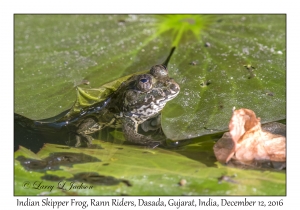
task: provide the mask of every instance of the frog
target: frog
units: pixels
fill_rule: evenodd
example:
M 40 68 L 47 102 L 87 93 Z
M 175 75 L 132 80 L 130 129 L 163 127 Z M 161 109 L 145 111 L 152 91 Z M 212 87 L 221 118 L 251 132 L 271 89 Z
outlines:
M 167 66 L 163 64 L 159 64 L 151 67 L 149 71 L 143 72 L 138 74 L 134 74 L 120 84 L 118 88 L 110 94 L 103 100 L 86 107 L 81 108 L 80 112 L 75 114 L 70 115 L 66 114 L 71 110 L 66 110 L 59 118 L 55 117 L 55 121 L 50 123 L 48 119 L 43 120 L 31 121 L 22 116 L 15 115 L 15 120 L 24 125 L 30 126 L 35 130 L 51 133 L 57 133 L 62 132 L 70 134 L 75 141 L 75 147 L 80 147 L 84 146 L 91 147 L 93 139 L 93 134 L 107 127 L 121 129 L 124 135 L 126 141 L 136 144 L 145 145 L 154 148 L 164 143 L 166 139 L 161 126 L 161 112 L 167 103 L 178 95 L 180 91 L 180 87 L 173 78 L 169 77 Z M 55 131 L 51 130 L 58 129 Z

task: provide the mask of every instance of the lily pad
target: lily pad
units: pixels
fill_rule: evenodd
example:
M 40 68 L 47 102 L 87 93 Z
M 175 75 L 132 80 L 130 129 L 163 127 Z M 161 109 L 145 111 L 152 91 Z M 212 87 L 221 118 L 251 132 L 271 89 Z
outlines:
M 171 40 L 167 42 L 161 39 L 156 38 L 149 40 L 149 35 L 155 32 L 156 16 L 118 15 L 15 15 L 15 112 L 34 120 L 52 117 L 70 108 L 76 100 L 76 93 L 75 88 L 85 80 L 88 88 L 95 88 L 124 76 L 141 71 L 149 70 L 152 65 L 162 63 L 169 54 Z
M 178 97 L 168 103 L 163 111 L 162 124 L 165 132 L 168 137 L 175 140 L 188 138 L 228 130 L 228 122 L 231 116 L 232 107 L 241 108 L 246 107 L 255 111 L 263 123 L 286 118 L 286 65 L 285 56 L 286 52 L 285 33 L 285 15 L 224 15 L 202 32 L 201 39 L 197 42 L 191 42 L 187 45 L 180 45 L 170 62 L 170 71 L 176 81 L 180 84 L 181 92 Z M 248 65 L 254 67 L 249 69 Z
M 15 15 L 15 112 L 32 119 L 41 119 L 51 117 L 71 108 L 76 100 L 76 86 L 94 89 L 106 83 L 117 80 L 118 78 L 149 69 L 152 65 L 162 63 L 166 58 L 173 44 L 177 47 L 169 63 L 169 74 L 180 84 L 181 92 L 178 97 L 168 103 L 162 114 L 162 125 L 165 133 L 171 140 L 179 140 L 227 130 L 227 122 L 230 118 L 232 107 L 240 108 L 245 107 L 253 110 L 266 122 L 285 119 L 286 113 L 285 107 L 286 103 L 285 36 L 285 15 Z
M 64 147 L 47 143 L 36 155 L 22 147 L 15 153 L 15 190 L 14 195 L 285 195 L 285 173 L 283 172 L 238 169 L 224 166 L 218 163 L 213 154 L 212 148 L 214 141 L 208 139 L 199 143 L 192 144 L 183 148 L 171 150 L 165 150 L 160 148 L 152 149 L 146 149 L 140 146 L 126 145 L 122 145 L 99 141 L 93 142 L 96 144 L 101 144 L 101 149 L 83 149 Z M 29 171 L 28 165 L 35 164 L 34 160 L 46 162 L 50 167 L 35 168 L 31 167 Z M 71 182 L 74 182 L 73 186 L 86 186 L 82 189 L 71 188 Z M 53 165 L 53 158 L 55 161 L 62 160 L 61 164 Z M 233 182 L 223 177 L 224 176 L 232 177 Z

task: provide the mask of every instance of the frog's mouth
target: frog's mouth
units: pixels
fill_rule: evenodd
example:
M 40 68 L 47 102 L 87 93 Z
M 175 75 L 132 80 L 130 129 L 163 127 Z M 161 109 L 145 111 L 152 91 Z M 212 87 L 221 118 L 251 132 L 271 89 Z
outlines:
M 176 97 L 179 93 L 180 92 L 180 88 L 178 84 L 176 83 L 172 83 L 174 84 L 171 84 L 167 90 L 165 92 L 166 96 L 167 94 L 167 99 L 166 99 L 167 101 L 171 100 Z
M 156 100 L 156 104 L 160 104 L 164 106 L 165 106 L 166 103 L 171 100 L 175 98 L 179 93 L 179 91 L 177 92 L 175 92 L 171 94 L 168 94 L 166 98 L 164 98 Z

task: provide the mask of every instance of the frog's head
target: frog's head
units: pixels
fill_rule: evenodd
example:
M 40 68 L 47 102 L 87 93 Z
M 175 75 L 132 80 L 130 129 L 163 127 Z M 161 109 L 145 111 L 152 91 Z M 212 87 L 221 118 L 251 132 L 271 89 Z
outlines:
M 149 74 L 143 74 L 134 76 L 134 82 L 132 87 L 126 91 L 125 95 L 124 108 L 124 113 L 125 115 L 136 119 L 137 121 L 142 122 L 158 114 L 163 108 L 167 102 L 171 100 L 177 96 L 180 90 L 179 86 L 173 79 L 168 76 L 168 72 L 167 68 L 163 65 L 155 65 L 150 70 Z

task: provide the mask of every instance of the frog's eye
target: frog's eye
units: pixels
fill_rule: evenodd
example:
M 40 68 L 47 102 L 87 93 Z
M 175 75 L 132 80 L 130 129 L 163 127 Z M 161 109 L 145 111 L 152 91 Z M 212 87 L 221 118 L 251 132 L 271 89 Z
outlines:
M 154 65 L 156 66 L 152 66 L 150 70 L 150 74 L 151 74 L 156 78 L 160 78 L 167 77 L 168 75 L 168 71 L 165 65 Z
M 140 82 L 144 83 L 148 82 L 148 79 L 141 79 Z
M 150 75 L 144 74 L 146 75 L 141 75 L 138 80 L 137 83 L 137 88 L 142 91 L 145 92 L 151 89 L 152 89 L 152 79 Z

